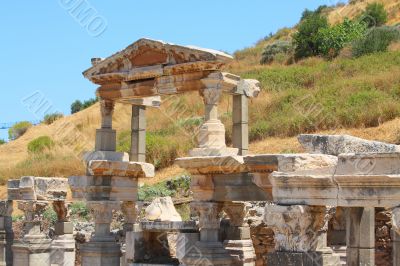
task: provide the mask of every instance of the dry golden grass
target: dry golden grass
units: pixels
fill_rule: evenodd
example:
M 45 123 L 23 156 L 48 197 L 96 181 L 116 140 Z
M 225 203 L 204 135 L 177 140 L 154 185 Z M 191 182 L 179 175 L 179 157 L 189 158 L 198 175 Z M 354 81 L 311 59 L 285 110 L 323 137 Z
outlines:
M 335 9 L 329 14 L 328 18 L 330 23 L 335 24 L 340 23 L 343 19 L 347 17 L 349 18 L 353 18 L 361 14 L 366 7 L 369 3 L 378 2 L 384 4 L 385 8 L 388 13 L 388 25 L 394 25 L 400 22 L 400 2 L 397 0 L 361 0 L 353 4 L 349 4 Z

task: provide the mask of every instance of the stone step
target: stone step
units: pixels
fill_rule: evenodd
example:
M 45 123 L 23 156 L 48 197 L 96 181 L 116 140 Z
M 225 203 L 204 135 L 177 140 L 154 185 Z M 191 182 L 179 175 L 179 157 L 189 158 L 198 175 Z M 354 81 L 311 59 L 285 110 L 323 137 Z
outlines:
M 336 254 L 340 256 L 340 259 L 341 265 L 345 265 L 347 264 L 346 249 L 347 249 L 346 246 L 332 246 L 332 247 L 334 254 Z

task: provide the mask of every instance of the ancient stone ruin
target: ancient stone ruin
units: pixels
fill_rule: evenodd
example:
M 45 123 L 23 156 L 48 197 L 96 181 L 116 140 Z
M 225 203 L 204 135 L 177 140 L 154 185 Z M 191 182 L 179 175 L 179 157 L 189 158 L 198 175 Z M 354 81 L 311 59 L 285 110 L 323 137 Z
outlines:
M 184 265 L 188 266 L 269 265 L 400 265 L 400 159 L 399 146 L 363 140 L 349 136 L 300 135 L 299 140 L 307 154 L 248 154 L 248 98 L 256 97 L 260 91 L 259 82 L 223 72 L 223 66 L 233 59 L 229 55 L 217 51 L 189 46 L 180 46 L 142 38 L 123 50 L 105 59 L 92 58 L 92 67 L 82 74 L 98 86 L 97 95 L 100 100 L 101 126 L 96 132 L 95 150 L 84 155 L 87 168 L 86 175 L 63 178 L 28 177 L 8 181 L 8 199 L 0 202 L 0 265 L 75 265 L 75 260 L 84 266 Z M 171 198 L 156 198 L 147 208 L 138 199 L 139 179 L 155 177 L 155 166 L 146 162 L 146 107 L 160 107 L 162 96 L 197 91 L 199 100 L 204 103 L 204 121 L 199 130 L 197 147 L 191 150 L 188 157 L 176 159 L 176 164 L 190 173 L 193 198 L 191 204 L 191 220 L 185 222 L 176 211 Z M 74 225 L 69 221 L 67 195 L 69 186 L 74 201 L 84 201 L 92 214 L 95 229 L 88 242 L 77 245 L 74 239 Z M 130 154 L 116 152 L 116 133 L 112 124 L 114 106 L 117 102 L 132 105 L 131 134 L 132 138 Z M 218 116 L 218 106 L 224 92 L 233 98 L 232 117 L 232 147 L 227 146 L 225 140 L 225 128 Z M 42 229 L 42 212 L 51 205 L 56 213 L 55 235 L 50 238 Z M 16 207 L 24 213 L 23 232 L 19 238 L 13 237 L 11 214 L 14 200 Z M 123 236 L 117 241 L 110 228 L 117 211 L 124 215 Z M 377 253 L 377 233 L 391 243 L 391 247 Z

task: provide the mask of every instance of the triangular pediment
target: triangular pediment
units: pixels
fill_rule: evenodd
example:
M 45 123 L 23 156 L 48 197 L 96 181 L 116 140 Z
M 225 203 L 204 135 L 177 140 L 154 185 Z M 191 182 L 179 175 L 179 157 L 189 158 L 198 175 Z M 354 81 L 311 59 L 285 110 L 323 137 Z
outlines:
M 93 81 L 97 81 L 101 78 L 106 78 L 118 80 L 122 80 L 137 68 L 144 68 L 154 66 L 164 67 L 190 63 L 203 62 L 214 63 L 219 66 L 231 60 L 232 56 L 219 51 L 191 46 L 182 46 L 149 39 L 140 39 L 124 49 L 105 59 L 92 59 L 93 66 L 83 73 L 85 77 Z

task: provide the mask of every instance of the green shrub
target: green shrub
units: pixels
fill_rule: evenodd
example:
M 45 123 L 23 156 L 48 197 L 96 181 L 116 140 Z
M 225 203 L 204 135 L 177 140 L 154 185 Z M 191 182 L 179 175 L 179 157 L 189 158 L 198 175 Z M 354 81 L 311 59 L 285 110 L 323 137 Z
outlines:
M 13 125 L 8 131 L 9 139 L 14 140 L 22 136 L 32 125 L 30 122 L 26 121 L 22 121 Z
M 43 122 L 48 125 L 52 124 L 53 123 L 57 120 L 63 117 L 63 114 L 58 112 L 55 113 L 49 114 L 48 114 L 44 116 Z
M 382 52 L 386 51 L 391 43 L 400 40 L 400 31 L 396 27 L 384 26 L 382 27 L 378 27 L 370 29 L 366 34 L 365 37 L 355 42 L 352 47 L 353 56 L 360 57 L 360 56 L 377 52 Z
M 2 145 L 6 143 L 7 142 L 3 139 L 0 139 L 0 145 Z
M 295 48 L 295 58 L 298 59 L 317 55 L 320 50 L 321 42 L 318 38 L 318 33 L 321 29 L 328 28 L 328 23 L 327 18 L 318 14 L 312 14 L 306 18 L 299 24 L 298 28 L 298 32 L 294 34 L 293 39 L 294 44 Z
M 22 214 L 18 214 L 16 215 L 12 215 L 12 222 L 16 222 L 20 221 L 24 219 L 24 215 Z
M 42 136 L 35 139 L 28 143 L 28 151 L 32 153 L 42 153 L 43 151 L 51 149 L 55 144 L 51 138 L 47 136 Z
M 375 2 L 376 3 L 370 3 L 366 8 L 362 15 L 361 14 L 360 20 L 365 22 L 369 28 L 374 27 L 378 27 L 383 25 L 387 22 L 388 18 L 388 14 L 383 4 Z
M 292 52 L 293 51 L 293 47 L 290 41 L 277 41 L 273 43 L 266 46 L 263 51 L 261 60 L 260 64 L 268 64 L 272 63 L 278 54 L 288 54 Z
M 75 216 L 88 220 L 90 219 L 90 212 L 85 203 L 83 202 L 74 202 L 70 205 L 71 215 Z
M 52 207 L 47 207 L 45 211 L 44 210 L 43 215 L 44 219 L 48 220 L 50 223 L 54 225 L 57 221 L 57 215 L 55 211 L 54 211 Z
M 326 28 L 321 29 L 318 34 L 318 39 L 321 39 L 320 53 L 324 56 L 328 58 L 333 58 L 337 56 L 344 46 L 356 40 L 361 39 L 364 35 L 366 30 L 366 26 L 364 22 L 352 21 L 346 18 L 343 23 L 336 25 L 332 27 Z
M 171 180 L 163 181 L 159 183 L 152 185 L 145 185 L 140 188 L 138 192 L 139 200 L 148 201 L 152 200 L 157 197 L 165 197 L 170 196 L 172 197 L 178 195 L 181 197 L 183 196 L 187 196 L 190 186 L 190 177 L 186 176 L 182 176 Z

